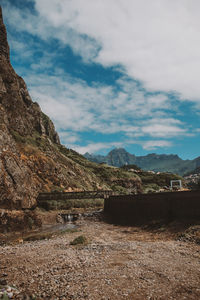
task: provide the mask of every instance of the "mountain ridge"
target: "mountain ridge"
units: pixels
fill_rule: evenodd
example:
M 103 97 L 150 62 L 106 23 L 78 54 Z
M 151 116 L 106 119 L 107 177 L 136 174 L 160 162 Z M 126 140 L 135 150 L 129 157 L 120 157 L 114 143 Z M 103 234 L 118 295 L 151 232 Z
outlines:
M 183 175 L 187 173 L 192 171 L 200 166 L 200 157 L 198 157 L 193 160 L 184 160 L 180 158 L 177 154 L 157 154 L 153 153 L 142 156 L 137 156 L 128 152 L 123 148 L 115 148 L 109 152 L 106 156 L 100 155 L 96 155 L 85 153 L 84 155 L 88 160 L 97 162 L 98 163 L 106 163 L 112 166 L 120 167 L 124 165 L 129 165 L 134 164 L 141 168 L 145 170 L 150 170 L 158 172 L 167 172 L 176 173 L 180 175 Z

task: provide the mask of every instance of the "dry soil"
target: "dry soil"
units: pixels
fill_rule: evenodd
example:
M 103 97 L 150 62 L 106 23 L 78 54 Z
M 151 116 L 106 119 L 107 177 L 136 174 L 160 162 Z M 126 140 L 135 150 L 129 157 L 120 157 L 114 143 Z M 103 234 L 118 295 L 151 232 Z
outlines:
M 200 299 L 200 246 L 194 243 L 181 241 L 176 239 L 177 235 L 163 228 L 156 230 L 149 230 L 142 228 L 116 226 L 99 221 L 81 220 L 79 224 L 79 232 L 67 232 L 61 236 L 56 236 L 49 240 L 26 242 L 19 240 L 19 244 L 0 246 L 0 278 L 5 278 L 9 285 L 15 285 L 20 294 L 14 299 L 28 299 L 21 295 L 35 295 L 35 299 L 87 299 L 94 300 L 149 299 L 161 299 L 165 300 L 172 299 L 180 300 L 185 299 Z M 83 234 L 87 239 L 88 243 L 83 245 L 75 246 L 70 245 L 71 240 Z

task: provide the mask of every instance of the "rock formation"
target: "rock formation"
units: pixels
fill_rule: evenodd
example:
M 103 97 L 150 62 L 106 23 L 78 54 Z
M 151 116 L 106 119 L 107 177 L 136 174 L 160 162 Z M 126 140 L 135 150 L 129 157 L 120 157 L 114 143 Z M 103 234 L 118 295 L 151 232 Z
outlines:
M 35 205 L 37 196 L 40 191 L 66 190 L 91 190 L 101 188 L 107 189 L 111 187 L 108 179 L 104 181 L 104 172 L 97 173 L 96 164 L 90 162 L 74 151 L 67 149 L 60 144 L 60 140 L 52 122 L 41 110 L 38 104 L 32 101 L 24 81 L 21 77 L 17 75 L 11 65 L 9 55 L 9 49 L 6 31 L 3 21 L 1 7 L 0 9 L 0 208 L 30 208 Z M 137 187 L 140 185 L 140 180 L 134 176 Z
M 21 154 L 18 149 L 15 141 L 11 133 L 13 130 L 17 133 L 25 135 L 33 130 L 33 126 L 37 126 L 40 121 L 40 108 L 34 109 L 34 105 L 31 100 L 26 88 L 24 81 L 17 75 L 10 64 L 9 51 L 9 47 L 7 41 L 7 36 L 5 27 L 3 23 L 1 8 L 0 10 L 0 171 L 0 193 L 1 205 L 11 207 L 21 205 L 21 202 L 25 201 L 28 207 L 33 204 L 36 193 L 36 189 L 32 184 L 32 177 L 31 170 L 28 169 L 21 159 Z

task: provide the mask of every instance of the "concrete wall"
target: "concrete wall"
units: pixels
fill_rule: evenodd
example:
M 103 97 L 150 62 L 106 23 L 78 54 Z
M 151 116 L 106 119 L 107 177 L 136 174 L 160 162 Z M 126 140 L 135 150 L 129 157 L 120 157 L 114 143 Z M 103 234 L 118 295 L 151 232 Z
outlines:
M 111 217 L 112 221 L 117 223 L 136 224 L 143 224 L 155 220 L 163 220 L 167 221 L 180 220 L 200 220 L 200 191 L 186 191 L 184 192 L 169 192 L 163 193 L 145 194 L 133 195 L 115 196 L 111 196 L 107 199 L 105 199 L 104 206 L 104 210 L 106 214 Z

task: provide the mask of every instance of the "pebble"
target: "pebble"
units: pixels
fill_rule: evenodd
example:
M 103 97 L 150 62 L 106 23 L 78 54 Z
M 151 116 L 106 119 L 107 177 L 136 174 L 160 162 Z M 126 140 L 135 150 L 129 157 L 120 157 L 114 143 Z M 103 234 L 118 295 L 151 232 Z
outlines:
M 0 279 L 0 285 L 4 285 L 2 286 L 7 285 L 7 281 L 4 279 Z

